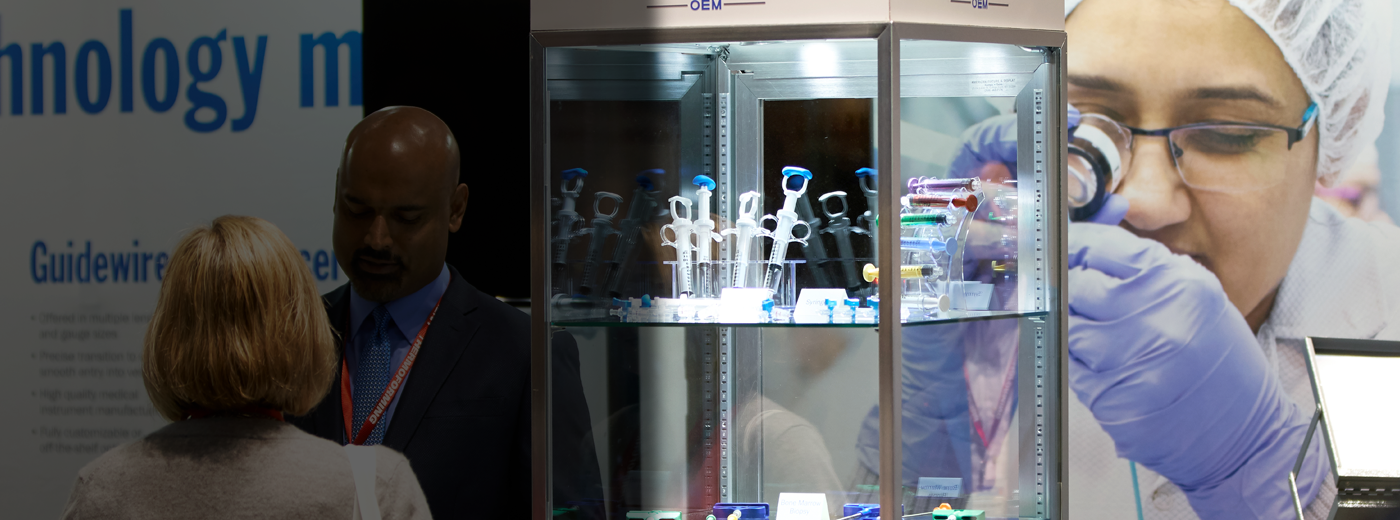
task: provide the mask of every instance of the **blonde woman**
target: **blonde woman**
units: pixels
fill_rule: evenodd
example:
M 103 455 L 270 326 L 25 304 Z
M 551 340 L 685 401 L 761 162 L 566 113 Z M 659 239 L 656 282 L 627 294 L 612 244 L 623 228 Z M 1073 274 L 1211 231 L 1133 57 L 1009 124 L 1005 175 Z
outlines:
M 81 469 L 63 518 L 373 518 L 373 508 L 384 518 L 431 518 L 424 496 L 405 457 L 385 447 L 350 454 L 335 443 L 314 437 L 283 421 L 283 414 L 305 414 L 324 397 L 333 378 L 338 357 L 335 339 L 308 269 L 288 238 L 272 224 L 253 217 L 223 216 L 185 236 L 174 251 L 144 343 L 143 380 L 155 408 L 172 423 L 136 441 L 115 448 Z

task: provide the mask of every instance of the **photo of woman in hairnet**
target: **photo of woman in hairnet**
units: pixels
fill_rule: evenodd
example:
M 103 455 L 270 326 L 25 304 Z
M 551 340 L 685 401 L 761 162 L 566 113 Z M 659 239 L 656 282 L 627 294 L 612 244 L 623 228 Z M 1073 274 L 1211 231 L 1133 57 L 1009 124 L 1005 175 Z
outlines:
M 1304 357 L 1306 336 L 1400 340 L 1400 272 L 1390 263 L 1400 257 L 1400 230 L 1383 218 L 1373 223 L 1345 216 L 1315 194 L 1332 194 L 1334 181 L 1377 143 L 1391 78 L 1391 0 L 1067 0 L 1067 76 L 1071 134 L 1088 126 L 1113 137 L 1121 167 L 1117 189 L 1097 215 L 1070 225 L 1068 248 L 1069 360 L 1068 449 L 1071 519 L 1281 519 L 1295 516 L 1288 478 L 1315 409 Z M 939 351 L 952 342 L 905 331 L 904 474 L 989 475 L 998 456 L 982 425 L 1011 419 L 1014 402 L 980 414 L 965 395 L 976 388 L 971 351 L 954 357 Z M 994 117 L 970 128 L 949 176 L 986 176 L 987 165 L 1014 161 L 1014 117 Z M 1325 518 L 1336 494 L 1321 443 L 1313 442 L 1297 480 L 1305 518 Z M 966 331 L 992 339 L 1000 325 L 988 324 Z M 955 371 L 961 367 L 965 380 L 920 376 Z M 867 421 L 860 447 L 869 449 L 874 432 Z
M 1119 225 L 1073 224 L 1069 231 L 1070 386 L 1077 399 L 1069 413 L 1070 509 L 1075 518 L 1129 518 L 1137 511 L 1145 518 L 1292 518 L 1289 476 L 1314 408 L 1304 360 L 1304 337 L 1400 338 L 1400 310 L 1389 297 L 1400 289 L 1400 273 L 1386 263 L 1400 252 L 1400 229 L 1346 218 L 1313 195 L 1317 181 L 1328 184 L 1358 158 L 1379 136 L 1390 73 L 1390 2 L 1368 0 L 1274 2 L 1257 0 L 1139 1 L 1088 0 L 1067 3 L 1069 103 L 1084 116 L 1110 122 L 1132 137 L 1122 151 L 1125 172 L 1116 193 L 1125 212 Z M 1325 517 L 1336 491 L 1327 487 L 1329 466 L 1318 442 L 1313 444 L 1298 479 L 1306 517 Z

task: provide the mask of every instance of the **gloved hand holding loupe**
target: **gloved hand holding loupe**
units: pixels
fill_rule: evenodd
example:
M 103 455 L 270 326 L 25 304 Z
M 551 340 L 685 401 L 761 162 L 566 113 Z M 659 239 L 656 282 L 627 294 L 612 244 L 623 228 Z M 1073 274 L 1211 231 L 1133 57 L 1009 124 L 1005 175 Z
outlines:
M 1131 143 L 1131 136 L 1125 133 L 1121 127 L 1100 114 L 1082 114 L 1071 105 L 1068 109 L 1069 116 L 1068 177 L 1067 189 L 1072 221 L 1085 221 L 1115 225 L 1122 219 L 1127 210 L 1127 201 L 1113 194 L 1121 184 L 1125 171 L 1123 159 L 1127 157 Z

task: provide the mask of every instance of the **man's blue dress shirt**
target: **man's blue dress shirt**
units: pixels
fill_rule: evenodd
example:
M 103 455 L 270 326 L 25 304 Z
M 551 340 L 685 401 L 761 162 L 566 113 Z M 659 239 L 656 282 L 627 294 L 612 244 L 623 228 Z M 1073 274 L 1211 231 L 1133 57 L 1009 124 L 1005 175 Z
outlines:
M 411 343 L 448 287 L 450 280 L 450 274 L 445 263 L 438 277 L 424 287 L 405 297 L 384 304 L 395 326 L 388 329 L 391 352 L 389 371 L 390 380 L 407 355 Z M 367 355 L 374 332 L 374 322 L 368 319 L 373 310 L 381 304 L 364 299 L 354 289 L 352 283 L 350 305 L 350 330 L 354 331 L 345 354 L 348 371 L 351 376 L 350 381 L 352 396 L 354 388 L 357 363 L 361 356 Z M 390 425 L 403 390 L 402 384 L 381 420 L 386 426 Z M 352 426 L 357 432 L 361 425 Z M 405 376 L 405 385 L 411 373 Z M 355 431 L 346 434 L 354 435 Z

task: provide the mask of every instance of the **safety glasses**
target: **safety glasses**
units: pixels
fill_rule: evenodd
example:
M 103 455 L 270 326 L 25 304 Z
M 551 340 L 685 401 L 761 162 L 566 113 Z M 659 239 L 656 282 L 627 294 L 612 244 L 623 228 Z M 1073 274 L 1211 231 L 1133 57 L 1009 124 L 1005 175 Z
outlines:
M 1174 165 L 1186 185 L 1199 190 L 1234 192 L 1259 190 L 1273 186 L 1282 180 L 1291 146 L 1307 137 L 1316 117 L 1317 107 L 1314 102 L 1305 111 L 1301 125 L 1295 128 L 1264 124 L 1244 123 L 1196 123 L 1167 128 L 1148 130 L 1125 125 L 1100 114 L 1084 114 L 1079 125 L 1093 125 L 1111 138 L 1121 157 L 1122 164 L 1131 169 L 1135 141 L 1139 136 L 1166 137 Z

